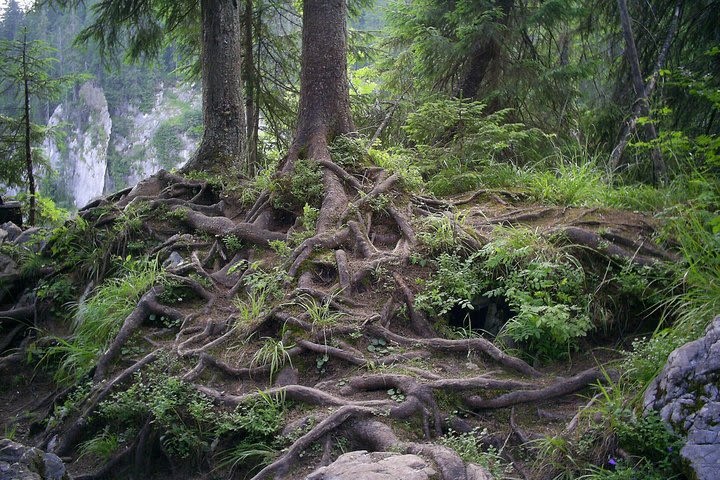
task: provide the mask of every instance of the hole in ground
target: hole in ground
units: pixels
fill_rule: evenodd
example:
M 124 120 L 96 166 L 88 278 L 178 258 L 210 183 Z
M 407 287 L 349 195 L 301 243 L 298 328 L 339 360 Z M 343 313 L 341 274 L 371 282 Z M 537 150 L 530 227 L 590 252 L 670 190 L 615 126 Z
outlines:
M 493 299 L 481 297 L 472 302 L 473 309 L 466 308 L 456 305 L 448 312 L 448 325 L 454 328 L 469 328 L 474 332 L 486 332 L 494 336 L 498 334 L 503 325 L 515 314 L 505 300 L 501 298 Z

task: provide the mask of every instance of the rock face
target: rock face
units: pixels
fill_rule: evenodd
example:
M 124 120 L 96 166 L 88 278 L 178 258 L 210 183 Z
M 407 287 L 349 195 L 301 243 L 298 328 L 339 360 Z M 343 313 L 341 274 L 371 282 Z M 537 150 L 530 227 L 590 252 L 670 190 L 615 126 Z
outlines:
M 415 455 L 404 455 L 387 452 L 378 452 L 357 451 L 344 454 L 331 464 L 317 470 L 308 476 L 306 480 L 395 480 L 399 479 L 408 480 L 425 480 L 436 477 L 436 473 L 423 458 Z
M 42 179 L 40 186 L 41 193 L 51 197 L 65 207 L 74 206 L 79 208 L 98 197 L 132 185 L 164 168 L 169 170 L 183 165 L 194 152 L 202 134 L 202 118 L 200 97 L 196 89 L 189 86 L 165 87 L 160 83 L 153 98 L 141 107 L 131 103 L 109 106 L 104 90 L 88 81 L 80 89 L 76 99 L 59 105 L 52 115 L 47 125 L 63 131 L 60 142 L 49 136 L 44 143 L 43 148 L 56 174 Z
M 0 480 L 71 480 L 71 476 L 67 472 L 64 464 L 56 455 L 47 453 L 35 448 L 26 446 L 3 438 L 0 442 Z
M 51 128 L 64 125 L 68 134 L 66 143 L 57 142 L 51 137 L 46 138 L 44 148 L 52 167 L 58 174 L 59 183 L 55 187 L 58 191 L 52 193 L 71 199 L 76 207 L 81 207 L 102 194 L 104 189 L 107 166 L 107 150 L 111 133 L 112 123 L 108 109 L 108 104 L 102 88 L 96 87 L 91 82 L 87 82 L 80 87 L 77 103 L 71 110 L 69 106 L 59 105 L 55 110 L 48 123 Z
M 162 168 L 168 170 L 184 165 L 195 151 L 200 138 L 201 109 L 200 98 L 196 91 L 188 87 L 174 87 L 165 89 L 161 84 L 155 96 L 153 107 L 144 111 L 132 104 L 122 106 L 113 115 L 115 127 L 108 153 L 112 166 L 105 190 L 115 190 L 135 184 L 139 181 L 152 175 Z
M 652 409 L 658 410 L 661 418 L 677 433 L 687 437 L 687 441 L 680 454 L 688 466 L 690 478 L 700 480 L 717 480 L 720 476 L 720 316 L 717 316 L 707 330 L 705 336 L 681 347 L 672 352 L 661 374 L 651 383 L 644 397 L 644 407 L 646 412 Z

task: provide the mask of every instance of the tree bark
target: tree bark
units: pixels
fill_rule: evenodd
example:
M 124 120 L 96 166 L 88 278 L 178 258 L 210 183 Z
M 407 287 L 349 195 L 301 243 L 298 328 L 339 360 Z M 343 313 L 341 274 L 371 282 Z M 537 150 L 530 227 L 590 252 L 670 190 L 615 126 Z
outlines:
M 244 54 L 243 63 L 246 92 L 247 144 L 247 175 L 251 177 L 255 174 L 257 169 L 258 139 L 258 104 L 255 97 L 257 92 L 256 85 L 257 77 L 254 65 L 253 36 L 253 0 L 246 0 L 245 4 L 244 21 Z
M 318 154 L 324 154 L 328 143 L 336 135 L 350 132 L 355 130 L 350 115 L 346 52 L 347 46 L 346 31 L 347 4 L 345 0 L 304 0 L 303 6 L 301 85 L 298 125 L 291 152 L 299 152 L 307 147 L 307 157 L 312 158 Z
M 242 31 L 240 21 L 240 13 L 237 0 L 201 0 L 202 34 L 201 44 L 204 133 L 198 150 L 182 171 L 201 171 L 213 173 L 227 173 L 239 170 L 245 155 L 246 122 L 242 89 Z
M 22 62 L 24 89 L 24 101 L 25 155 L 29 195 L 29 222 L 30 226 L 35 226 L 36 206 L 36 193 L 33 169 L 31 141 L 30 103 L 30 99 L 27 50 L 27 35 L 26 31 L 23 39 Z
M 303 7 L 301 85 L 298 124 L 294 140 L 285 159 L 280 166 L 280 173 L 286 174 L 292 171 L 294 161 L 301 157 L 318 161 L 330 160 L 328 145 L 335 136 L 355 131 L 350 112 L 349 85 L 347 74 L 347 31 L 346 27 L 347 9 L 347 0 L 304 0 Z M 347 204 L 347 198 L 341 180 L 330 170 L 324 167 L 324 197 L 317 225 L 317 231 L 321 232 L 332 227 Z
M 650 108 L 647 90 L 640 67 L 639 60 L 630 18 L 627 6 L 627 0 L 617 0 L 624 37 L 626 45 L 625 54 L 631 68 L 631 75 L 637 98 L 639 112 L 641 116 L 650 117 Z M 653 163 L 653 179 L 655 183 L 664 180 L 666 168 L 665 163 L 658 148 L 656 147 L 651 150 L 651 155 Z M 646 141 L 652 141 L 657 139 L 657 132 L 653 123 L 649 121 L 645 126 Z
M 455 96 L 459 98 L 465 98 L 474 99 L 478 97 L 480 87 L 492 63 L 499 55 L 501 51 L 501 45 L 497 38 L 490 36 L 479 41 L 474 48 L 467 63 L 464 75 L 459 88 Z M 495 3 L 496 8 L 500 10 L 501 16 L 498 20 L 498 24 L 502 26 L 506 26 L 515 0 L 497 0 Z

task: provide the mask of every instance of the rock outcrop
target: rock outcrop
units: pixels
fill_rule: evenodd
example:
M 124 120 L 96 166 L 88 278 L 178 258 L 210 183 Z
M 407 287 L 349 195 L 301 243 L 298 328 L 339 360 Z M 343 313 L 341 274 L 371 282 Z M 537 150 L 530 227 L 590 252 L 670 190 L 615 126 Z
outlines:
M 36 448 L 23 445 L 4 438 L 0 442 L 0 480 L 72 480 L 62 461 L 54 454 L 46 453 Z
M 57 107 L 48 122 L 48 126 L 64 128 L 68 134 L 65 142 L 56 142 L 52 136 L 47 138 L 44 144 L 44 148 L 53 169 L 58 173 L 55 196 L 66 197 L 72 200 L 75 206 L 82 207 L 91 200 L 103 194 L 107 167 L 107 151 L 112 127 L 112 123 L 108 109 L 108 104 L 102 88 L 94 86 L 90 81 L 81 86 L 76 104 L 72 106 L 62 104 Z
M 720 478 L 720 315 L 708 327 L 705 336 L 683 346 L 672 352 L 662 372 L 651 384 L 647 390 L 644 399 L 645 412 L 656 409 L 665 423 L 677 433 L 688 438 L 680 453 L 687 466 L 689 478 L 697 480 L 716 480 Z
M 202 121 L 200 98 L 197 90 L 189 86 L 167 87 L 159 83 L 151 104 L 142 108 L 133 104 L 109 105 L 104 90 L 90 81 L 80 87 L 77 99 L 59 104 L 47 124 L 64 132 L 57 138 L 49 136 L 42 146 L 55 173 L 39 182 L 41 193 L 54 199 L 64 206 L 82 207 L 97 197 L 134 184 L 164 168 L 169 170 L 183 165 L 195 150 L 201 135 Z
M 354 451 L 342 455 L 334 462 L 327 466 L 319 468 L 309 475 L 305 480 L 426 480 L 440 478 L 440 476 L 429 461 L 418 455 L 387 452 L 380 452 Z M 466 465 L 465 480 L 493 480 L 492 475 L 485 469 L 478 465 L 470 463 Z

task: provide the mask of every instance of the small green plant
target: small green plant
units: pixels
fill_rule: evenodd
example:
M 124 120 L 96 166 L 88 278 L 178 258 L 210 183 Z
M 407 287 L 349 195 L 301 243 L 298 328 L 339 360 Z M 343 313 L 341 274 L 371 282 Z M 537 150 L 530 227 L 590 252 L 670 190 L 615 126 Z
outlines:
M 279 240 L 275 240 L 270 242 L 269 241 L 269 246 L 276 255 L 282 259 L 286 259 L 289 258 L 293 251 L 290 247 L 285 241 Z
M 367 348 L 369 352 L 379 355 L 386 355 L 394 351 L 393 347 L 388 345 L 386 340 L 382 338 L 372 338 Z
M 245 247 L 242 242 L 235 234 L 231 234 L 222 237 L 223 244 L 227 250 L 232 254 L 239 252 Z
M 267 302 L 267 295 L 264 290 L 250 291 L 245 299 L 237 297 L 232 301 L 233 305 L 237 310 L 237 319 L 235 325 L 235 329 L 246 329 L 255 324 L 265 316 L 268 305 Z
M 284 284 L 291 279 L 282 267 L 278 266 L 272 268 L 267 271 L 260 267 L 260 263 L 256 262 L 249 266 L 250 272 L 244 276 L 244 283 L 251 292 L 264 292 L 268 299 L 278 299 L 284 297 Z
M 513 468 L 502 459 L 501 452 L 492 446 L 482 449 L 482 440 L 489 435 L 486 429 L 481 430 L 477 428 L 467 433 L 459 433 L 451 430 L 444 436 L 439 438 L 439 443 L 454 450 L 464 461 L 477 464 L 485 468 L 491 473 L 493 478 L 497 479 L 506 478 Z
M 312 206 L 306 203 L 303 207 L 303 213 L 300 217 L 300 223 L 303 229 L 294 231 L 291 234 L 289 240 L 292 245 L 298 245 L 307 239 L 310 238 L 316 234 L 316 225 L 319 214 L 319 209 Z
M 79 445 L 79 452 L 80 454 L 78 458 L 82 458 L 86 456 L 92 456 L 104 460 L 110 459 L 108 458 L 120 448 L 121 441 L 117 434 L 111 433 L 106 429 L 94 437 L 84 442 Z
M 317 207 L 321 203 L 324 190 L 322 179 L 322 173 L 318 163 L 310 160 L 299 160 L 294 163 L 294 169 L 292 173 L 283 175 L 275 178 L 270 185 L 270 189 L 273 195 L 273 203 L 275 208 L 282 209 L 293 212 L 298 212 L 306 203 Z
M 346 315 L 345 313 L 332 310 L 332 303 L 333 297 L 331 296 L 320 302 L 316 299 L 308 294 L 302 294 L 294 304 L 300 306 L 308 316 L 313 326 L 322 329 L 330 328 L 336 325 L 338 321 Z
M 268 365 L 270 369 L 270 378 L 271 382 L 276 373 L 288 362 L 292 367 L 292 359 L 289 352 L 294 346 L 293 344 L 287 344 L 283 339 L 279 340 L 268 337 L 263 338 L 264 343 L 257 351 L 254 355 L 251 362 L 251 368 L 258 366 L 264 366 Z
M 52 314 L 59 318 L 66 318 L 72 310 L 69 306 L 77 297 L 77 288 L 68 276 L 62 275 L 55 277 L 41 280 L 38 284 L 36 295 L 39 300 L 50 302 Z
M 387 390 L 387 395 L 394 401 L 400 403 L 404 402 L 406 398 L 406 395 L 399 389 L 395 388 Z
M 317 369 L 320 374 L 324 374 L 326 372 L 326 368 L 325 368 L 330 359 L 330 358 L 328 354 L 324 354 L 322 355 L 318 355 L 316 358 L 316 367 Z

